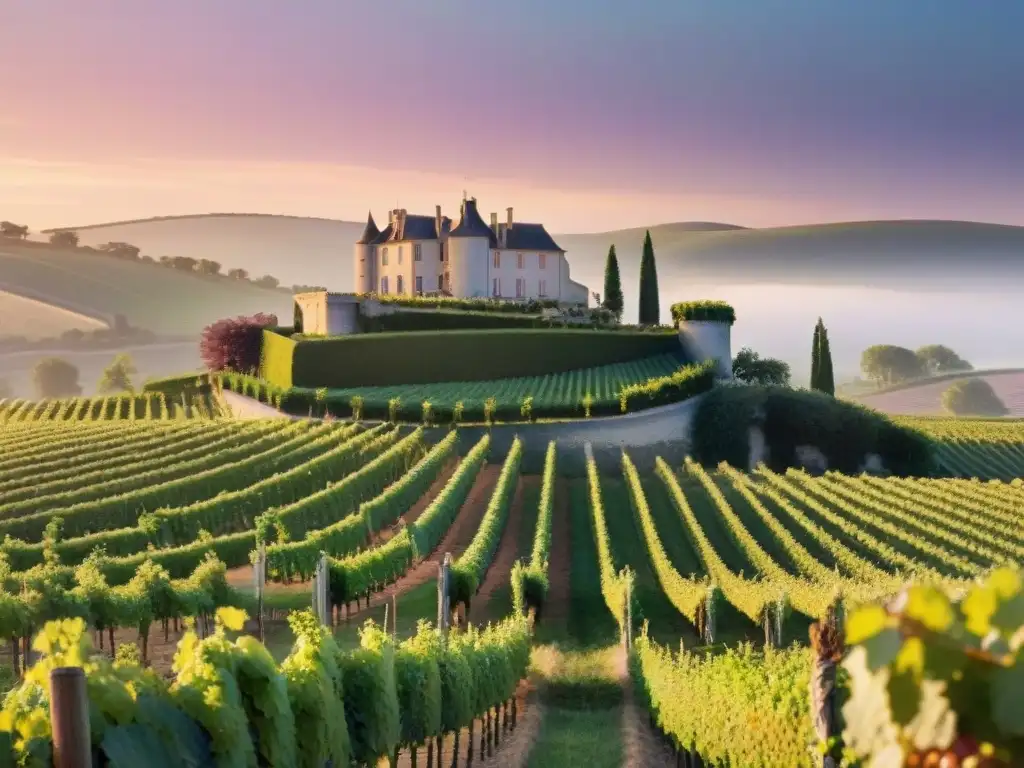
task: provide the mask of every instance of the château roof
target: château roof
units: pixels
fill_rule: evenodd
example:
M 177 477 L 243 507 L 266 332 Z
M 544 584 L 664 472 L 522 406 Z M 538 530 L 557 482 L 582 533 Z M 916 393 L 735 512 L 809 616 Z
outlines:
M 496 234 L 482 219 L 477 209 L 476 198 L 463 201 L 460 220 L 457 226 L 451 230 L 449 237 L 487 237 L 492 248 L 496 245 Z
M 356 242 L 357 245 L 363 245 L 372 243 L 380 234 L 380 232 L 374 220 L 371 212 L 369 211 L 367 223 L 361 236 Z
M 564 252 L 553 239 L 542 224 L 514 222 L 511 228 L 506 230 L 506 237 L 505 248 L 512 250 L 535 251 L 557 251 Z

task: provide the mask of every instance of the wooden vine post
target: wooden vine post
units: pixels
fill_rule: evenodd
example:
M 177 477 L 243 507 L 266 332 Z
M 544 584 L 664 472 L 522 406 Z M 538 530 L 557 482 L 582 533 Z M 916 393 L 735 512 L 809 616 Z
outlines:
M 256 601 L 256 617 L 260 642 L 265 642 L 264 619 L 264 595 L 266 579 L 266 549 L 265 544 L 261 543 L 258 550 L 253 572 L 255 585 Z
M 446 552 L 442 562 L 439 566 L 438 589 L 438 619 L 437 623 L 443 638 L 447 638 L 450 622 L 450 594 L 449 590 L 451 574 L 452 558 L 451 554 Z
M 321 552 L 314 574 L 313 581 L 312 607 L 321 624 L 330 626 L 329 583 L 329 568 L 327 555 Z
M 810 706 L 813 727 L 819 743 L 829 745 L 831 740 L 838 735 L 838 724 L 836 690 L 836 667 L 843 654 L 843 638 L 836 624 L 827 622 L 817 622 L 810 627 L 810 638 L 813 651 L 813 665 L 809 684 Z M 825 753 L 822 763 L 823 768 L 836 768 L 837 763 L 834 755 Z
M 89 720 L 89 708 L 84 670 L 80 667 L 61 667 L 51 670 L 49 682 L 50 714 L 52 729 L 53 768 L 92 768 Z

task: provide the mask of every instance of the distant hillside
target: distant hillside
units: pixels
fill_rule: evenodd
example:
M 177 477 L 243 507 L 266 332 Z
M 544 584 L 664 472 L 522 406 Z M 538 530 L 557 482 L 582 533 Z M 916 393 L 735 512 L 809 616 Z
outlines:
M 131 325 L 165 335 L 193 334 L 211 322 L 222 317 L 261 311 L 278 313 L 282 318 L 291 319 L 292 301 L 286 293 L 265 289 L 245 282 L 181 272 L 154 264 L 126 261 L 86 251 L 59 250 L 42 245 L 0 241 L 0 290 L 109 323 L 116 314 L 123 314 Z M 25 325 L 25 311 L 39 312 L 38 306 L 8 299 L 0 304 L 0 335 L 29 335 L 17 331 Z M 76 327 L 88 327 L 91 323 L 83 322 Z
M 759 229 L 709 222 L 682 222 L 651 226 L 661 278 L 711 284 L 761 283 L 765 282 L 820 283 L 918 289 L 998 286 L 1024 278 L 1024 227 L 969 222 L 905 220 L 843 223 Z M 110 241 L 129 241 L 150 256 L 185 256 L 218 260 L 225 268 L 242 267 L 254 275 L 268 273 L 285 283 L 320 284 L 339 290 L 351 290 L 351 245 L 361 232 L 364 223 L 335 220 L 246 214 L 209 214 L 77 227 L 83 244 L 94 245 Z M 626 284 L 636 279 L 645 227 L 594 234 L 555 234 L 555 238 L 568 252 L 573 278 L 598 290 L 602 280 L 604 259 L 610 244 L 616 244 Z
M 1024 417 L 1024 370 L 1003 372 L 988 372 L 982 371 L 957 377 L 950 377 L 935 381 L 925 381 L 915 385 L 874 394 L 862 395 L 854 399 L 871 408 L 895 415 L 944 415 L 941 401 L 942 395 L 957 378 L 980 378 L 988 382 L 996 394 L 1006 406 L 1011 417 Z

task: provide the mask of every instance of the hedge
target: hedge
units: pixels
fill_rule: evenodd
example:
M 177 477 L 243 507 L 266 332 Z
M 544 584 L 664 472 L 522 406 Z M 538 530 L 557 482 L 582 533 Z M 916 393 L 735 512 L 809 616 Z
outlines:
M 557 300 L 529 300 L 520 302 L 504 301 L 486 298 L 473 299 L 449 297 L 433 297 L 382 295 L 372 294 L 356 294 L 361 298 L 371 299 L 379 303 L 425 309 L 446 309 L 503 314 L 540 314 L 543 309 L 559 307 Z
M 716 322 L 734 324 L 736 319 L 734 308 L 726 302 L 717 300 L 698 300 L 673 304 L 670 309 L 674 324 L 677 328 L 680 322 Z
M 142 392 L 162 393 L 170 400 L 180 402 L 183 395 L 189 399 L 196 395 L 204 395 L 209 393 L 211 389 L 211 378 L 208 372 L 196 371 L 168 377 L 148 379 L 143 385 Z
M 878 412 L 816 392 L 778 387 L 734 386 L 715 388 L 702 400 L 695 415 L 692 431 L 695 458 L 706 466 L 716 466 L 723 461 L 737 467 L 747 467 L 749 463 L 749 428 L 760 422 L 769 454 L 767 463 L 773 471 L 782 471 L 795 464 L 795 448 L 808 445 L 820 449 L 828 461 L 828 468 L 847 474 L 860 473 L 866 454 L 877 452 L 888 470 L 898 475 L 930 475 L 934 467 L 929 439 L 915 430 L 898 425 Z
M 405 333 L 381 333 L 296 341 L 265 330 L 259 377 L 277 387 L 344 388 L 369 386 L 486 380 L 547 374 L 623 362 L 666 353 L 678 353 L 681 344 L 675 335 L 587 329 L 490 329 L 413 334 Z
M 440 311 L 400 312 L 371 316 L 360 315 L 360 328 L 363 333 L 441 331 L 456 330 L 519 328 L 530 328 L 545 327 L 549 324 L 538 316 L 521 314 L 474 311 Z

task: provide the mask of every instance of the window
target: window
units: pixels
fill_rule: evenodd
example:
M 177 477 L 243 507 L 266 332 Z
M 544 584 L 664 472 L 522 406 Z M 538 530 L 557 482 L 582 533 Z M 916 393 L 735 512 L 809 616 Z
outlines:
M 400 266 L 402 264 L 403 250 L 403 246 L 399 245 L 397 248 L 397 262 Z M 399 288 L 399 294 L 401 291 Z
M 388 248 L 386 247 L 382 249 L 382 260 L 381 262 L 383 266 L 388 266 Z
M 520 271 L 524 268 L 524 253 L 517 253 L 517 266 Z
M 493 278 L 492 283 L 492 295 L 496 297 L 501 297 L 500 278 Z
M 525 293 L 525 279 L 517 278 L 516 283 L 516 298 L 523 298 Z
M 380 286 L 380 294 L 384 295 L 388 294 L 388 277 L 381 277 Z
M 539 265 L 539 269 L 544 270 L 546 267 L 546 254 L 540 253 L 538 256 Z
M 546 289 L 546 280 L 539 280 L 539 297 L 546 297 L 547 294 Z
M 399 274 L 396 279 L 396 285 L 397 289 L 396 292 L 400 295 L 404 293 L 403 276 Z
M 439 291 L 443 290 L 444 286 L 444 279 L 443 275 L 439 275 L 438 278 L 438 289 Z
M 501 265 L 500 260 L 500 251 L 495 250 L 493 256 L 493 264 L 494 268 L 500 268 Z
M 445 244 L 441 243 L 439 246 L 439 261 L 443 262 L 445 259 Z
M 414 245 L 414 260 L 418 262 L 422 260 L 422 252 L 421 248 L 423 247 L 418 243 Z
M 422 276 L 415 276 L 415 290 L 418 295 L 422 295 L 423 291 L 423 280 Z

